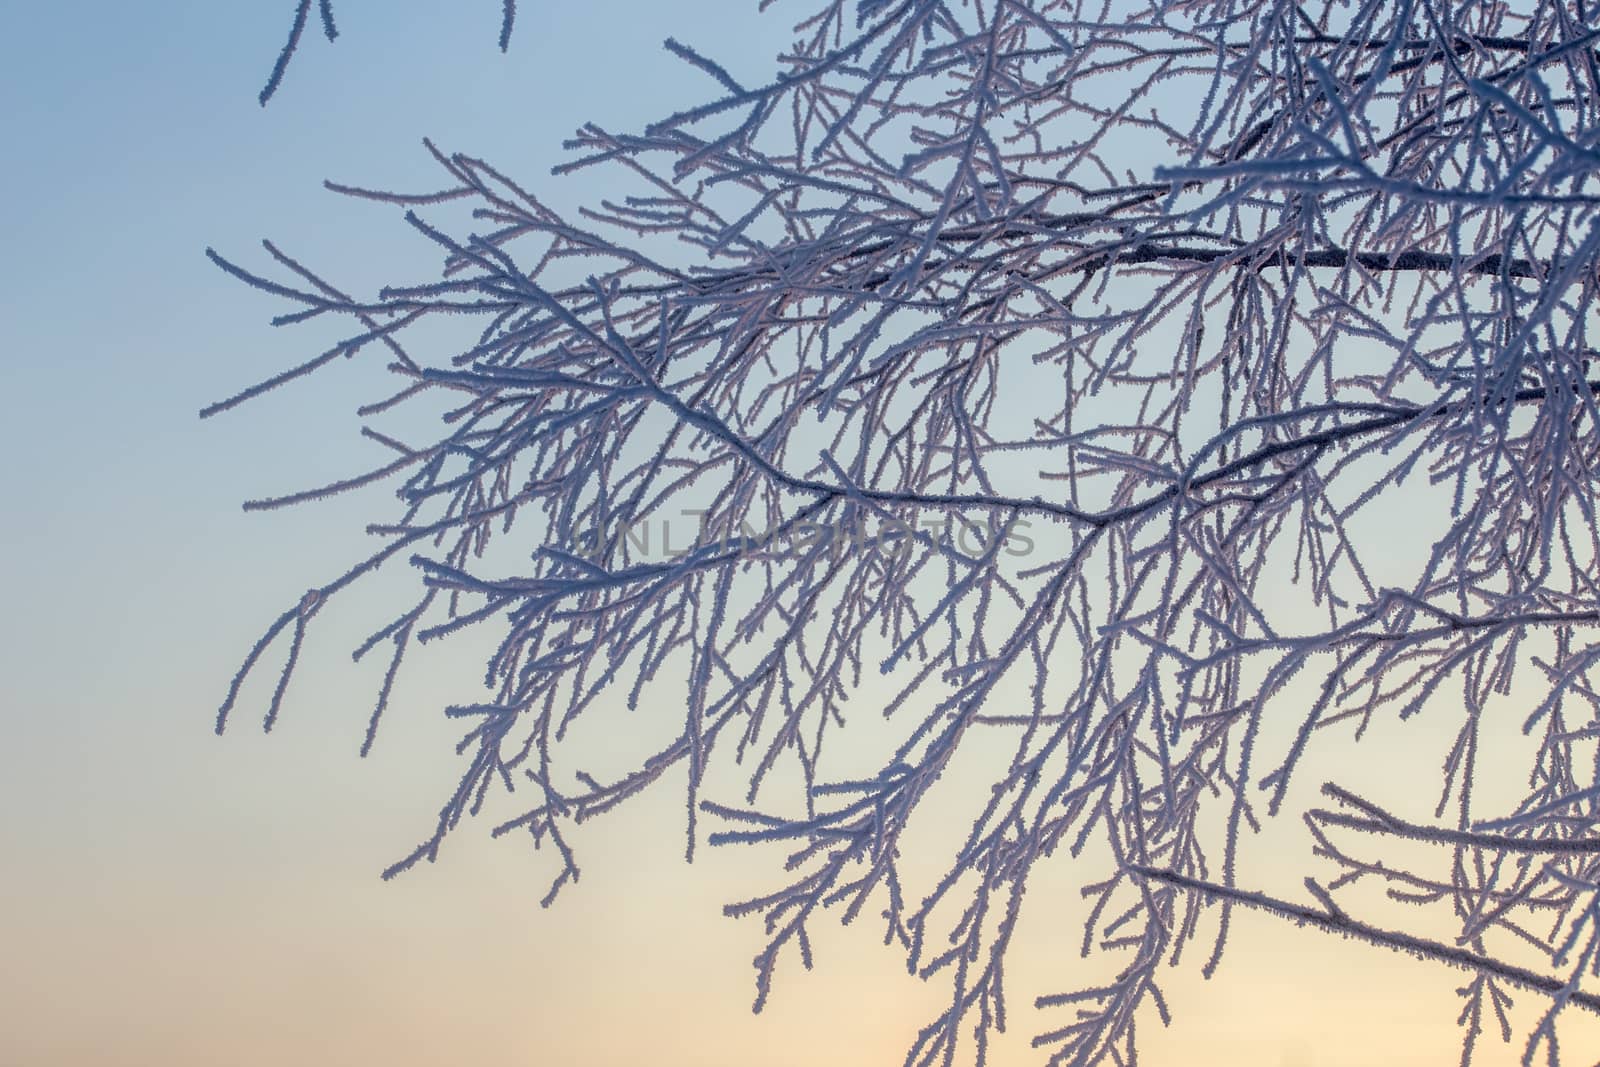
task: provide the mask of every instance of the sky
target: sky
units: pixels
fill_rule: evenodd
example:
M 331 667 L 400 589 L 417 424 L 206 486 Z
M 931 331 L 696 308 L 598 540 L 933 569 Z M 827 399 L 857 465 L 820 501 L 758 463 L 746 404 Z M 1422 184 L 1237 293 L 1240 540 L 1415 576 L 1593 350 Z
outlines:
M 436 755 L 455 735 L 436 710 L 472 683 L 473 662 L 432 661 L 395 707 L 371 757 L 357 759 L 374 677 L 344 657 L 361 620 L 332 618 L 333 636 L 310 649 L 278 728 L 266 737 L 248 719 L 219 739 L 210 728 L 227 680 L 265 623 L 362 549 L 363 498 L 247 515 L 240 501 L 329 481 L 371 458 L 348 417 L 373 380 L 357 362 L 204 423 L 199 408 L 310 354 L 266 320 L 281 309 L 210 265 L 205 248 L 262 267 L 262 237 L 336 277 L 376 284 L 396 256 L 429 261 L 391 209 L 328 194 L 322 180 L 417 189 L 434 181 L 421 138 L 489 159 L 560 207 L 606 195 L 603 178 L 552 179 L 562 139 L 585 120 L 624 130 L 703 96 L 707 82 L 659 48 L 670 34 L 752 78 L 786 42 L 790 4 L 616 0 L 524 5 L 509 55 L 495 50 L 500 4 L 341 0 L 337 44 L 310 34 L 270 107 L 255 100 L 288 27 L 291 2 L 185 1 L 6 4 L 0 46 L 0 249 L 0 435 L 6 484 L 0 654 L 0 1063 L 17 1065 L 473 1063 L 702 1067 L 899 1064 L 914 1031 L 937 1011 L 944 990 L 915 980 L 869 928 L 835 928 L 819 941 L 817 970 L 782 969 L 767 1012 L 750 1013 L 759 928 L 721 917 L 720 904 L 759 887 L 770 860 L 711 852 L 683 864 L 680 796 L 634 807 L 586 839 L 583 880 L 550 910 L 540 910 L 549 859 L 467 827 L 440 861 L 387 884 L 377 874 L 427 831 L 455 769 Z M 1453 1055 L 1454 972 L 1245 916 L 1217 981 L 1173 977 L 1175 1027 L 1143 1035 L 1149 1064 L 1337 1066 L 1435 1060 Z M 1030 896 L 1034 925 L 1018 950 L 1013 1031 L 996 1049 L 998 1067 L 1038 1063 L 1027 1036 L 1057 1024 L 1026 1007 L 1033 994 L 1071 987 L 1078 952 L 1071 870 L 1054 868 Z

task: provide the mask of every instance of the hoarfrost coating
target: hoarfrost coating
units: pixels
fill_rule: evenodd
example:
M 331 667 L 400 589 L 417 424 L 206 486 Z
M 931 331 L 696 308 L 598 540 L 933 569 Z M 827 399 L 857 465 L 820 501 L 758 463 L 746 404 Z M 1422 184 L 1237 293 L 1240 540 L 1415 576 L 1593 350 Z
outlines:
M 395 560 L 415 567 L 415 602 L 356 649 L 390 657 L 366 733 L 369 746 L 414 644 L 492 630 L 484 690 L 446 712 L 464 721 L 462 777 L 423 842 L 386 874 L 429 860 L 468 814 L 554 854 L 547 904 L 580 872 L 571 829 L 639 796 L 683 791 L 687 847 L 782 842 L 791 852 L 767 890 L 726 910 L 762 919 L 755 1004 L 765 1003 L 780 956 L 810 960 L 809 929 L 826 915 L 875 922 L 917 975 L 950 983 L 948 1008 L 911 1039 L 908 1066 L 986 1058 L 991 1033 L 1006 1028 L 1005 963 L 1035 868 L 1061 852 L 1091 905 L 1079 962 L 1061 966 L 1059 990 L 1033 990 L 1041 1062 L 1132 1063 L 1138 1019 L 1169 1019 L 1160 984 L 1169 965 L 1215 971 L 1241 907 L 1462 967 L 1462 1062 L 1516 1040 L 1526 1061 L 1560 1062 L 1557 1020 L 1599 1010 L 1600 914 L 1595 466 L 1600 448 L 1592 340 L 1600 233 L 1597 18 L 1588 3 L 1080 3 L 1073 0 L 837 0 L 802 14 L 776 74 L 750 85 L 684 42 L 666 48 L 707 75 L 707 100 L 633 133 L 583 126 L 557 174 L 604 167 L 632 178 L 637 193 L 564 217 L 487 161 L 434 146 L 436 190 L 334 189 L 399 205 L 442 269 L 353 297 L 269 242 L 264 267 L 212 252 L 219 266 L 290 305 L 277 323 L 346 320 L 344 341 L 204 411 L 211 416 L 345 355 L 393 377 L 360 417 L 384 461 L 340 483 L 246 506 L 275 508 L 381 482 L 399 506 L 369 528 L 381 547 L 289 605 L 247 656 L 216 721 L 227 725 L 248 674 L 278 670 L 264 723 L 276 721 L 301 647 L 325 604 Z M 626 703 L 653 744 L 628 767 L 597 778 L 568 749 L 573 727 Z M 1357 788 L 1362 736 L 1426 720 L 1444 743 L 1421 753 L 1387 799 Z M 1304 884 L 1269 891 L 1250 845 L 1265 822 L 1304 820 Z M 690 511 L 702 520 L 682 552 L 651 559 L 627 533 Z M 915 534 L 929 524 L 1030 530 L 1030 553 Z M 889 552 L 839 552 L 801 530 L 912 530 Z M 911 848 L 929 809 L 965 805 L 959 833 Z M 311 9 L 304 0 L 262 102 L 282 81 Z M 1519 1034 L 1506 1011 L 1513 993 L 1545 1005 Z M 759 554 L 727 539 L 748 526 L 768 535 Z

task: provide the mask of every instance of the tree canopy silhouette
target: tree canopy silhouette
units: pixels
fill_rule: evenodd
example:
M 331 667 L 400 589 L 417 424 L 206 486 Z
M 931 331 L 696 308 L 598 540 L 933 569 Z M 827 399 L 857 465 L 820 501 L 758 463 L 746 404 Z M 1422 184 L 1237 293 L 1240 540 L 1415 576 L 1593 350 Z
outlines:
M 1166 966 L 1217 968 L 1234 912 L 1247 908 L 1461 968 L 1463 1063 L 1497 1036 L 1554 1065 L 1562 1014 L 1599 1012 L 1600 857 L 1597 420 L 1592 324 L 1600 275 L 1600 30 L 1589 2 L 1204 0 L 812 0 L 773 76 L 749 85 L 684 42 L 665 46 L 708 77 L 709 98 L 631 133 L 584 125 L 556 174 L 604 167 L 637 190 L 564 217 L 489 162 L 433 146 L 440 186 L 412 193 L 334 185 L 335 192 L 392 203 L 438 253 L 440 271 L 357 298 L 269 243 L 266 274 L 211 252 L 220 267 L 290 305 L 276 323 L 346 319 L 347 340 L 202 412 L 210 416 L 358 352 L 384 357 L 391 390 L 359 412 L 386 461 L 336 484 L 245 506 L 272 509 L 382 482 L 399 498 L 372 554 L 287 606 L 249 653 L 220 710 L 220 732 L 252 671 L 283 664 L 264 716 L 270 730 L 311 625 L 329 600 L 394 560 L 414 567 L 416 600 L 355 650 L 390 658 L 366 735 L 369 746 L 414 644 L 492 632 L 484 690 L 445 710 L 463 723 L 461 778 L 424 841 L 387 874 L 433 858 L 466 816 L 493 811 L 493 831 L 551 849 L 550 902 L 581 870 L 571 829 L 639 797 L 684 797 L 687 846 L 787 846 L 768 891 L 726 910 L 762 920 L 756 1007 L 787 952 L 810 963 L 809 929 L 826 916 L 874 922 L 917 975 L 950 983 L 949 1007 L 911 1040 L 910 1067 L 985 1057 L 990 1033 L 1007 1026 L 1003 968 L 1032 874 L 1061 854 L 1091 904 L 1080 962 L 1036 996 L 1040 1058 L 1052 1064 L 1132 1063 L 1137 1019 L 1169 1015 L 1159 986 Z M 1251 844 L 1268 821 L 1300 818 L 1307 829 L 1303 887 L 1285 895 L 1257 882 Z M 1419 733 L 1412 769 L 1387 798 L 1357 783 L 1362 737 L 1397 724 Z M 637 757 L 613 774 L 591 773 L 572 748 L 585 723 L 624 721 Z M 1541 1016 L 1519 1036 L 1505 1011 L 1513 995 L 1541 999 Z M 304 0 L 262 102 L 279 84 L 311 10 Z M 380 428 L 397 411 L 438 428 L 421 440 Z

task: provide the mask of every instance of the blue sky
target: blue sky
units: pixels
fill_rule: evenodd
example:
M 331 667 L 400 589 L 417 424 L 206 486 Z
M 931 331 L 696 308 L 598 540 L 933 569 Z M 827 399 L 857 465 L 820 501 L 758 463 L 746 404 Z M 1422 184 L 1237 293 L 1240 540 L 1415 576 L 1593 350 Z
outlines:
M 767 1016 L 748 1014 L 757 931 L 717 915 L 765 867 L 715 855 L 684 869 L 678 797 L 627 816 L 592 842 L 580 893 L 541 913 L 545 859 L 495 843 L 462 841 L 442 864 L 387 885 L 375 876 L 428 826 L 453 768 L 434 758 L 449 735 L 433 711 L 476 674 L 471 662 L 434 661 L 395 710 L 372 758 L 356 760 L 374 677 L 343 657 L 362 620 L 330 618 L 331 637 L 310 653 L 278 732 L 266 739 L 248 721 L 219 741 L 209 727 L 229 675 L 264 623 L 362 547 L 363 497 L 290 512 L 244 515 L 238 503 L 348 474 L 368 458 L 349 413 L 373 383 L 358 361 L 204 423 L 195 414 L 205 404 L 311 354 L 307 339 L 265 325 L 282 308 L 217 271 L 204 248 L 262 267 L 264 236 L 358 292 L 385 282 L 395 260 L 426 270 L 433 258 L 389 208 L 327 194 L 322 179 L 408 189 L 435 183 L 421 137 L 489 159 L 557 206 L 605 196 L 603 178 L 550 179 L 564 137 L 586 119 L 624 130 L 701 96 L 708 82 L 658 47 L 674 34 L 745 77 L 764 74 L 798 7 L 614 0 L 558 5 L 525 0 L 509 56 L 495 50 L 500 4 L 341 0 L 336 45 L 309 34 L 277 98 L 263 110 L 255 100 L 287 29 L 293 4 L 185 1 L 10 4 L 0 45 L 0 194 L 0 347 L 6 487 L 0 687 L 0 996 L 12 1021 L 0 1029 L 0 1062 L 21 1064 L 538 1062 L 582 1067 L 655 1057 L 662 1064 L 893 1064 L 939 1000 L 863 929 L 836 933 L 812 976 L 784 972 Z M 1246 921 L 1237 951 L 1260 960 L 1248 1023 L 1226 989 L 1194 988 L 1187 1063 L 1361 1064 L 1375 1048 L 1449 1050 L 1450 984 L 1430 968 Z M 1035 939 L 1036 967 L 1071 961 L 1074 940 L 1053 931 Z M 1002 1062 L 1028 1063 L 1026 1010 Z M 1339 1024 L 1352 1011 L 1372 1022 L 1365 1035 Z

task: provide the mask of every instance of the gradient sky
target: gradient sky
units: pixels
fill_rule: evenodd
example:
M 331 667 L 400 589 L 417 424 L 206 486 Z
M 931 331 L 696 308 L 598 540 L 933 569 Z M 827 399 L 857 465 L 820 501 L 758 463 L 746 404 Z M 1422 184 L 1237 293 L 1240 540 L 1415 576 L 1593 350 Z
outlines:
M 499 3 L 341 0 L 339 42 L 309 35 L 276 100 L 263 111 L 254 100 L 287 29 L 292 3 L 183 0 L 136 3 L 8 3 L 1 42 L 0 315 L 6 534 L 0 580 L 11 606 L 0 618 L 0 1064 L 651 1064 L 655 1067 L 891 1067 L 945 994 L 914 980 L 868 928 L 831 929 L 812 974 L 785 967 L 765 1015 L 749 1013 L 759 928 L 720 917 L 720 903 L 760 887 L 771 858 L 711 853 L 685 867 L 678 793 L 638 806 L 583 838 L 584 880 L 550 911 L 539 910 L 549 859 L 468 828 L 445 847 L 445 861 L 386 884 L 376 875 L 429 827 L 455 769 L 438 755 L 455 733 L 435 712 L 475 677 L 474 663 L 433 660 L 394 708 L 371 758 L 356 759 L 378 664 L 352 668 L 345 655 L 365 618 L 330 615 L 271 738 L 249 724 L 262 695 L 222 740 L 210 732 L 217 702 L 242 653 L 277 612 L 356 555 L 367 497 L 282 513 L 243 515 L 239 501 L 321 483 L 369 460 L 348 413 L 375 379 L 356 364 L 202 424 L 198 408 L 309 354 L 303 340 L 265 325 L 279 307 L 221 274 L 202 255 L 207 246 L 260 267 L 263 236 L 340 280 L 377 285 L 390 256 L 432 262 L 389 209 L 324 193 L 321 179 L 414 189 L 434 183 L 420 137 L 489 159 L 557 206 L 605 195 L 603 181 L 549 178 L 562 138 L 585 119 L 625 130 L 704 93 L 707 82 L 658 48 L 670 33 L 753 78 L 785 41 L 790 4 L 758 16 L 754 1 L 526 3 L 509 56 L 495 51 Z M 1244 916 L 1218 982 L 1202 983 L 1190 967 L 1172 979 L 1177 1026 L 1143 1035 L 1150 1065 L 1449 1063 L 1457 973 Z M 996 1050 L 997 1067 L 1037 1063 L 1027 1037 L 1060 1021 L 1028 1007 L 1033 994 L 1071 987 L 1077 956 L 1071 872 L 1059 868 L 1029 893 L 1032 925 L 1014 961 L 1013 1032 Z

